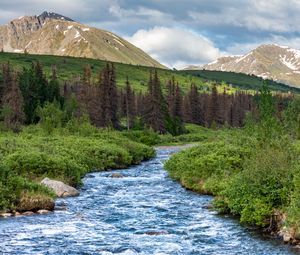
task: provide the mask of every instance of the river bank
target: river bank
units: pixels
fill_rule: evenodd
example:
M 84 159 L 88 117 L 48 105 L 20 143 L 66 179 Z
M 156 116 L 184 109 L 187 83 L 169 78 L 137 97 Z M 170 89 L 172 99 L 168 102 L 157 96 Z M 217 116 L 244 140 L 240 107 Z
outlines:
M 17 134 L 9 133 L 1 133 L 0 138 L 0 155 L 1 159 L 0 170 L 0 211 L 7 213 L 15 212 L 20 213 L 31 211 L 48 210 L 53 208 L 53 200 L 56 196 L 53 192 L 39 183 L 46 177 L 61 181 L 73 187 L 80 187 L 82 183 L 81 180 L 86 174 L 92 171 L 104 171 L 110 169 L 119 169 L 137 164 L 154 156 L 155 152 L 153 148 L 126 138 L 121 133 L 107 130 L 100 130 L 86 125 L 77 129 L 75 133 L 69 131 L 64 129 L 58 129 L 53 133 L 47 134 L 37 126 L 24 129 L 21 133 Z
M 167 173 L 163 168 L 163 164 L 170 156 L 177 152 L 176 148 L 172 150 L 158 148 L 156 157 L 128 169 L 121 169 L 117 171 L 89 173 L 83 180 L 84 184 L 80 190 L 80 196 L 56 200 L 59 204 L 62 200 L 68 207 L 68 211 L 59 211 L 46 215 L 36 215 L 32 217 L 22 217 L 14 219 L 0 219 L 0 250 L 5 254 L 58 254 L 63 250 L 63 254 L 141 254 L 146 255 L 159 254 L 170 254 L 174 255 L 189 254 L 199 254 L 250 255 L 254 254 L 277 255 L 287 255 L 296 254 L 292 248 L 281 246 L 279 242 L 262 237 L 255 231 L 242 227 L 236 219 L 221 217 L 214 212 L 205 208 L 213 199 L 209 196 L 200 196 L 183 188 L 176 182 L 170 179 Z M 112 173 L 120 173 L 124 178 L 111 178 Z
M 201 194 L 209 194 L 215 197 L 213 204 L 216 211 L 222 214 L 237 216 L 242 224 L 253 226 L 278 238 L 287 243 L 298 246 L 300 241 L 299 228 L 299 155 L 299 143 L 289 139 L 280 132 L 276 133 L 270 141 L 262 137 L 261 130 L 257 131 L 254 126 L 250 129 L 232 130 L 225 131 L 217 139 L 202 143 L 198 146 L 191 148 L 172 156 L 165 166 L 172 178 L 180 183 L 183 187 Z

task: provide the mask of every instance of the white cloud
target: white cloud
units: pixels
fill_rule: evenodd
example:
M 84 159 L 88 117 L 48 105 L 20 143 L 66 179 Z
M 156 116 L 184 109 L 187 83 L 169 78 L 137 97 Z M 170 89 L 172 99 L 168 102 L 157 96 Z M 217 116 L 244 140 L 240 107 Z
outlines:
M 210 40 L 201 35 L 199 35 L 189 31 L 177 28 L 155 27 L 148 30 L 139 30 L 131 37 L 127 37 L 126 39 L 149 54 L 162 63 L 170 67 L 175 67 L 177 68 L 182 67 L 188 64 L 200 64 L 210 62 L 220 56 L 220 52 Z
M 204 9 L 203 11 L 199 10 L 189 10 L 188 13 L 189 17 L 193 19 L 197 23 L 209 26 L 224 26 L 224 25 L 236 27 L 245 28 L 251 31 L 263 31 L 283 33 L 286 32 L 300 32 L 300 18 L 299 14 L 300 8 L 300 0 L 294 0 L 285 1 L 279 0 L 272 0 L 268 1 L 264 0 L 248 0 L 246 1 L 234 1 L 230 4 L 220 3 L 220 9 L 216 12 L 208 11 Z

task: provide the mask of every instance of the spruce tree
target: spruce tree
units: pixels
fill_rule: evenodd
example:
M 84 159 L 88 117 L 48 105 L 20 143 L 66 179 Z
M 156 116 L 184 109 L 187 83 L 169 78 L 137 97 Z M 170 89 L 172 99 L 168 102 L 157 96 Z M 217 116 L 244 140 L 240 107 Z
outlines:
M 127 128 L 128 130 L 132 128 L 134 124 L 134 119 L 135 109 L 134 105 L 135 101 L 134 94 L 132 90 L 127 76 L 126 80 L 125 97 L 126 116 L 127 122 Z
M 23 99 L 22 94 L 17 82 L 17 75 L 11 70 L 9 64 L 4 68 L 5 72 L 3 73 L 5 82 L 5 90 L 4 95 L 2 101 L 2 112 L 4 124 L 9 128 L 15 131 L 19 131 L 20 127 L 24 122 L 25 116 L 23 110 Z
M 166 133 L 165 118 L 166 120 L 167 110 L 167 106 L 164 98 L 162 93 L 160 81 L 158 77 L 157 71 L 155 69 L 154 74 L 154 76 L 151 71 L 148 86 L 148 92 L 146 98 L 146 102 L 145 111 L 143 115 L 143 118 L 147 127 L 151 128 L 155 131 L 161 133 Z

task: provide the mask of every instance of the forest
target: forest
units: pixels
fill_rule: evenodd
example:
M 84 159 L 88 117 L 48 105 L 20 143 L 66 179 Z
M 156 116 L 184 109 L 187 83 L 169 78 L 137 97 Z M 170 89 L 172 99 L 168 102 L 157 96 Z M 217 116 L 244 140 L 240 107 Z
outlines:
M 0 90 L 3 127 L 18 131 L 23 124 L 28 125 L 40 123 L 45 126 L 54 127 L 65 124 L 72 119 L 88 118 L 92 125 L 101 128 L 112 128 L 117 130 L 128 129 L 140 129 L 149 128 L 161 134 L 169 133 L 173 135 L 179 135 L 185 132 L 183 123 L 192 123 L 207 127 L 243 127 L 247 113 L 252 112 L 255 116 L 258 93 L 254 94 L 246 91 L 239 91 L 228 94 L 225 87 L 222 93 L 218 92 L 216 84 L 209 91 L 200 93 L 198 87 L 192 83 L 188 92 L 183 92 L 180 85 L 174 77 L 167 82 L 165 91 L 163 91 L 161 82 L 157 70 L 151 70 L 149 74 L 148 88 L 145 93 L 137 93 L 132 89 L 129 76 L 126 80 L 124 87 L 119 89 L 116 83 L 116 73 L 114 65 L 107 63 L 105 67 L 99 71 L 97 81 L 92 80 L 92 70 L 89 65 L 85 66 L 79 79 L 75 79 L 63 82 L 58 79 L 56 66 L 52 66 L 52 74 L 48 80 L 39 61 L 24 69 L 20 72 L 14 71 L 10 64 L 4 64 L 2 70 L 2 81 L 0 81 Z M 293 94 L 275 94 L 276 102 L 276 113 L 280 114 L 292 98 Z

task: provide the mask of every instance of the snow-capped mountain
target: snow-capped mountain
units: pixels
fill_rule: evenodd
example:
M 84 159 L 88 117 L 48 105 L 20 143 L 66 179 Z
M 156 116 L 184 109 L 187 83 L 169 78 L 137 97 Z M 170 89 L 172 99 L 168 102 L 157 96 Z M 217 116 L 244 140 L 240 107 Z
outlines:
M 38 16 L 26 16 L 13 20 L 6 25 L 0 26 L 0 48 L 7 52 L 12 52 L 21 53 L 26 52 L 34 54 L 43 54 L 67 56 L 82 57 L 92 58 L 124 63 L 165 68 L 161 64 L 152 58 L 147 54 L 124 39 L 108 31 L 90 27 L 76 22 L 69 18 L 59 14 L 48 12 L 44 12 Z
M 250 74 L 284 83 L 296 87 L 300 87 L 300 51 L 284 46 L 273 44 L 269 44 L 267 45 L 262 45 L 243 56 L 234 56 L 222 57 L 211 63 L 201 66 L 196 66 L 185 68 L 191 70 L 212 70 L 234 72 Z

